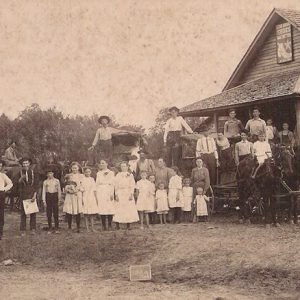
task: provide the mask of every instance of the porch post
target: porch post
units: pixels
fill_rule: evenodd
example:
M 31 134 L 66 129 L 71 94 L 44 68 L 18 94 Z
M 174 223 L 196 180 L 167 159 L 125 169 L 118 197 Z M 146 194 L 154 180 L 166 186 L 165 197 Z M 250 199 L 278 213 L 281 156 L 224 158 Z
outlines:
M 295 105 L 296 119 L 296 123 L 295 134 L 296 142 L 297 146 L 300 146 L 300 99 L 298 98 L 296 99 L 295 100 Z
M 218 131 L 218 124 L 217 119 L 218 121 L 217 117 L 217 113 L 215 112 L 213 115 L 213 121 L 214 127 L 216 134 Z

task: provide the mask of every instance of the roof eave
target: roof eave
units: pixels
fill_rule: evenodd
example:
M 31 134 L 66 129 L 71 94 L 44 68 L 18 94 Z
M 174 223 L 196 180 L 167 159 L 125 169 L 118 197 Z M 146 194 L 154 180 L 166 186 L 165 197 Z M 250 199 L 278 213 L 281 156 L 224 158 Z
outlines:
M 249 102 L 242 103 L 238 104 L 230 105 L 223 106 L 197 110 L 184 112 L 180 112 L 179 114 L 183 117 L 188 117 L 207 116 L 211 115 L 216 112 L 224 110 L 227 110 L 231 108 L 238 108 L 250 106 L 254 106 L 262 102 L 266 102 L 265 103 L 269 102 L 278 101 L 286 99 L 286 100 L 291 99 L 296 99 L 294 98 L 300 99 L 300 90 L 298 91 L 295 90 L 293 93 L 287 95 L 275 97 L 265 98 L 260 99 Z M 300 84 L 300 81 L 298 81 L 299 83 Z M 300 89 L 300 85 L 299 86 Z

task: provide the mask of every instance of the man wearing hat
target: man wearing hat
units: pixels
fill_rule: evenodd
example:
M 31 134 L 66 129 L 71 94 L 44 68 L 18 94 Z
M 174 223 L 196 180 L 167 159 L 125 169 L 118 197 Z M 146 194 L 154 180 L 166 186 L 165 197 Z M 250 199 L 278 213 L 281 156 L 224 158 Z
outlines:
M 5 162 L 1 160 L 0 161 L 0 240 L 2 239 L 4 223 L 4 217 L 5 197 L 5 193 L 10 190 L 13 186 L 13 183 L 5 173 L 3 173 L 3 167 L 5 166 Z
M 98 129 L 91 147 L 90 146 L 89 150 L 94 150 L 98 145 L 99 149 L 98 154 L 95 162 L 99 162 L 102 158 L 103 159 L 109 164 L 111 164 L 112 160 L 112 134 L 114 130 L 114 129 L 108 126 L 111 120 L 108 116 L 103 115 L 99 117 L 98 122 L 101 126 Z
M 182 116 L 178 116 L 179 110 L 176 106 L 169 108 L 170 115 L 171 113 L 171 118 L 167 120 L 165 127 L 164 136 L 164 144 L 167 150 L 167 155 L 166 160 L 169 167 L 173 166 L 178 166 L 179 161 L 180 157 L 180 137 L 182 134 L 183 130 L 185 130 L 192 135 L 193 131 L 191 128 L 183 118 Z
M 209 130 L 207 126 L 202 127 L 202 132 L 203 136 L 202 137 L 198 139 L 196 149 L 196 157 L 200 157 L 202 159 L 206 166 L 209 172 L 210 177 L 210 181 L 212 185 L 215 185 L 216 183 L 217 176 L 216 169 L 219 165 L 219 159 L 216 145 L 215 141 L 213 137 L 209 136 Z
M 22 158 L 21 162 L 22 168 L 20 172 L 19 182 L 18 180 L 19 186 L 18 190 L 19 192 L 19 197 L 21 204 L 21 221 L 20 226 L 21 236 L 25 235 L 26 225 L 26 217 L 27 217 L 25 213 L 23 204 L 23 200 L 31 199 L 32 202 L 36 201 L 38 185 L 39 183 L 39 179 L 37 173 L 30 167 L 32 162 L 30 158 Z M 35 234 L 36 226 L 36 214 L 30 214 L 30 229 L 33 235 Z

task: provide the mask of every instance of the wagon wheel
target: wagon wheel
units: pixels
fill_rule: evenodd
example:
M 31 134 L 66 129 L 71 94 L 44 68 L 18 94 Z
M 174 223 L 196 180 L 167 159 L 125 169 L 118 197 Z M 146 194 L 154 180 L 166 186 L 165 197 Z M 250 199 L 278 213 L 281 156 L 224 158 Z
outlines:
M 208 213 L 210 219 L 212 215 L 213 215 L 215 207 L 215 197 L 214 192 L 211 186 L 210 186 L 207 192 L 207 197 L 208 195 L 210 202 L 209 200 L 208 207 Z

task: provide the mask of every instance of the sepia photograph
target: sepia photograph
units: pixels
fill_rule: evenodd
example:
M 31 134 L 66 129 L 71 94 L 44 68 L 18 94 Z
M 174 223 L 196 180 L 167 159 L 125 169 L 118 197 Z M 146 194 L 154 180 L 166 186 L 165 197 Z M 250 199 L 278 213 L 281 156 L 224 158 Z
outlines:
M 300 0 L 0 0 L 0 300 L 138 300 L 142 299 L 231 300 L 300 300 Z

